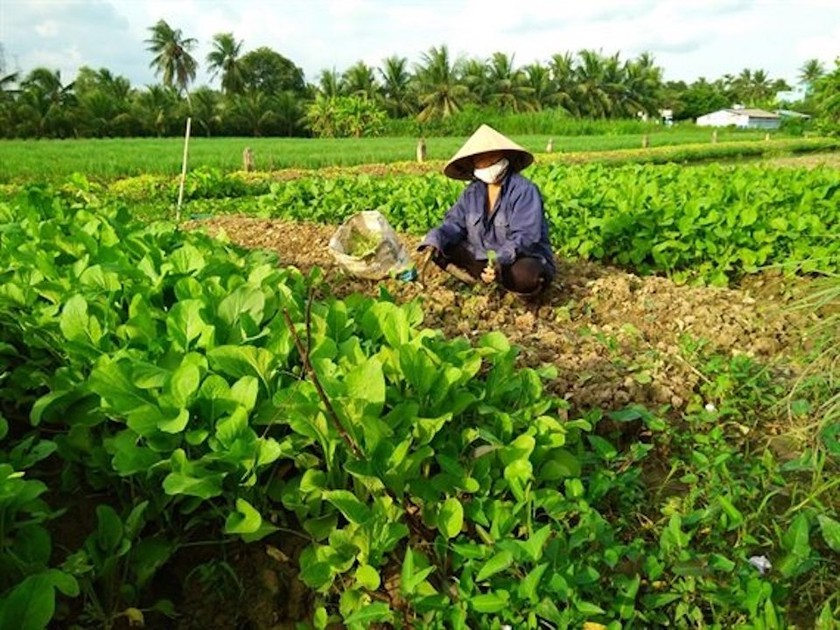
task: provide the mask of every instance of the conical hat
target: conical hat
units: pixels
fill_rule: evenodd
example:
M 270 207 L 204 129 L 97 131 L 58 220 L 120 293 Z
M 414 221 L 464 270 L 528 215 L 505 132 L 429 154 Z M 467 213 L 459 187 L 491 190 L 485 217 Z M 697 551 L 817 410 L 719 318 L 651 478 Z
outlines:
M 473 178 L 473 158 L 481 154 L 501 151 L 505 153 L 510 163 L 510 169 L 515 172 L 522 170 L 531 164 L 534 159 L 533 155 L 528 151 L 488 125 L 482 124 L 465 143 L 444 167 L 443 172 L 448 178 L 469 180 Z

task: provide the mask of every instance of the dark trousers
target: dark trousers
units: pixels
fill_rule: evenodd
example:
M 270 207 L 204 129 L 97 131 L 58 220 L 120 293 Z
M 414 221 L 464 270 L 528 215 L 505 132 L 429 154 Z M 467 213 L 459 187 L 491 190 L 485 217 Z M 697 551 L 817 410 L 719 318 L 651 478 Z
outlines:
M 497 279 L 506 290 L 525 296 L 538 296 L 549 286 L 552 276 L 549 270 L 540 258 L 523 256 L 516 259 L 512 264 L 497 266 Z M 466 271 L 469 275 L 478 280 L 487 264 L 485 260 L 477 260 L 463 244 L 459 243 L 446 250 L 442 256 L 433 258 L 434 262 L 443 269 L 450 263 Z

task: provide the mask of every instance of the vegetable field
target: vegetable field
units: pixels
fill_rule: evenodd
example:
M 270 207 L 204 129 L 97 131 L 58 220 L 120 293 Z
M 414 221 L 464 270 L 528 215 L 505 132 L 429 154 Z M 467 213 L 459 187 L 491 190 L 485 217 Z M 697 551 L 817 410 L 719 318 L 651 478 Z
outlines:
M 6 185 L 0 212 L 0 627 L 355 628 L 649 628 L 653 627 L 834 628 L 840 612 L 840 427 L 837 420 L 836 277 L 840 263 L 840 170 L 742 166 L 543 164 L 527 171 L 543 192 L 559 263 L 558 279 L 540 306 L 528 307 L 490 287 L 467 288 L 435 271 L 415 282 L 353 280 L 332 264 L 325 246 L 336 225 L 359 210 L 381 209 L 411 248 L 453 202 L 462 186 L 437 175 L 392 169 L 244 174 L 203 167 L 188 175 L 183 223 L 172 222 L 178 182 L 159 174 L 95 183 L 78 174 L 60 182 Z

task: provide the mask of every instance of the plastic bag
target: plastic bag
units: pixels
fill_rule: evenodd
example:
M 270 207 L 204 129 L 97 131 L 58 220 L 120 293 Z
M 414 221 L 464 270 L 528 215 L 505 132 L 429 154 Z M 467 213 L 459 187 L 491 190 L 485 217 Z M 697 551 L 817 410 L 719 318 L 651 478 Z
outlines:
M 363 211 L 352 216 L 336 230 L 329 242 L 329 250 L 339 265 L 348 272 L 359 277 L 369 279 L 380 279 L 407 271 L 411 265 L 411 259 L 398 238 L 396 233 L 382 214 L 377 211 Z

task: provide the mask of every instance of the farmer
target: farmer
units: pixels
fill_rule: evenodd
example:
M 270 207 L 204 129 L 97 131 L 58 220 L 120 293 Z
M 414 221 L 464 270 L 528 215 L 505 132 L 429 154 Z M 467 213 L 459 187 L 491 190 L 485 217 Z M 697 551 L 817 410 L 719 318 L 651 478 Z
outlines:
M 533 162 L 533 155 L 488 125 L 482 125 L 466 142 L 444 168 L 443 173 L 450 178 L 470 181 L 455 204 L 446 214 L 442 224 L 428 232 L 418 249 L 424 252 L 424 263 L 430 258 L 440 267 L 466 282 L 500 283 L 504 289 L 526 298 L 536 298 L 548 287 L 556 271 L 544 213 L 542 197 L 536 185 L 518 173 Z

